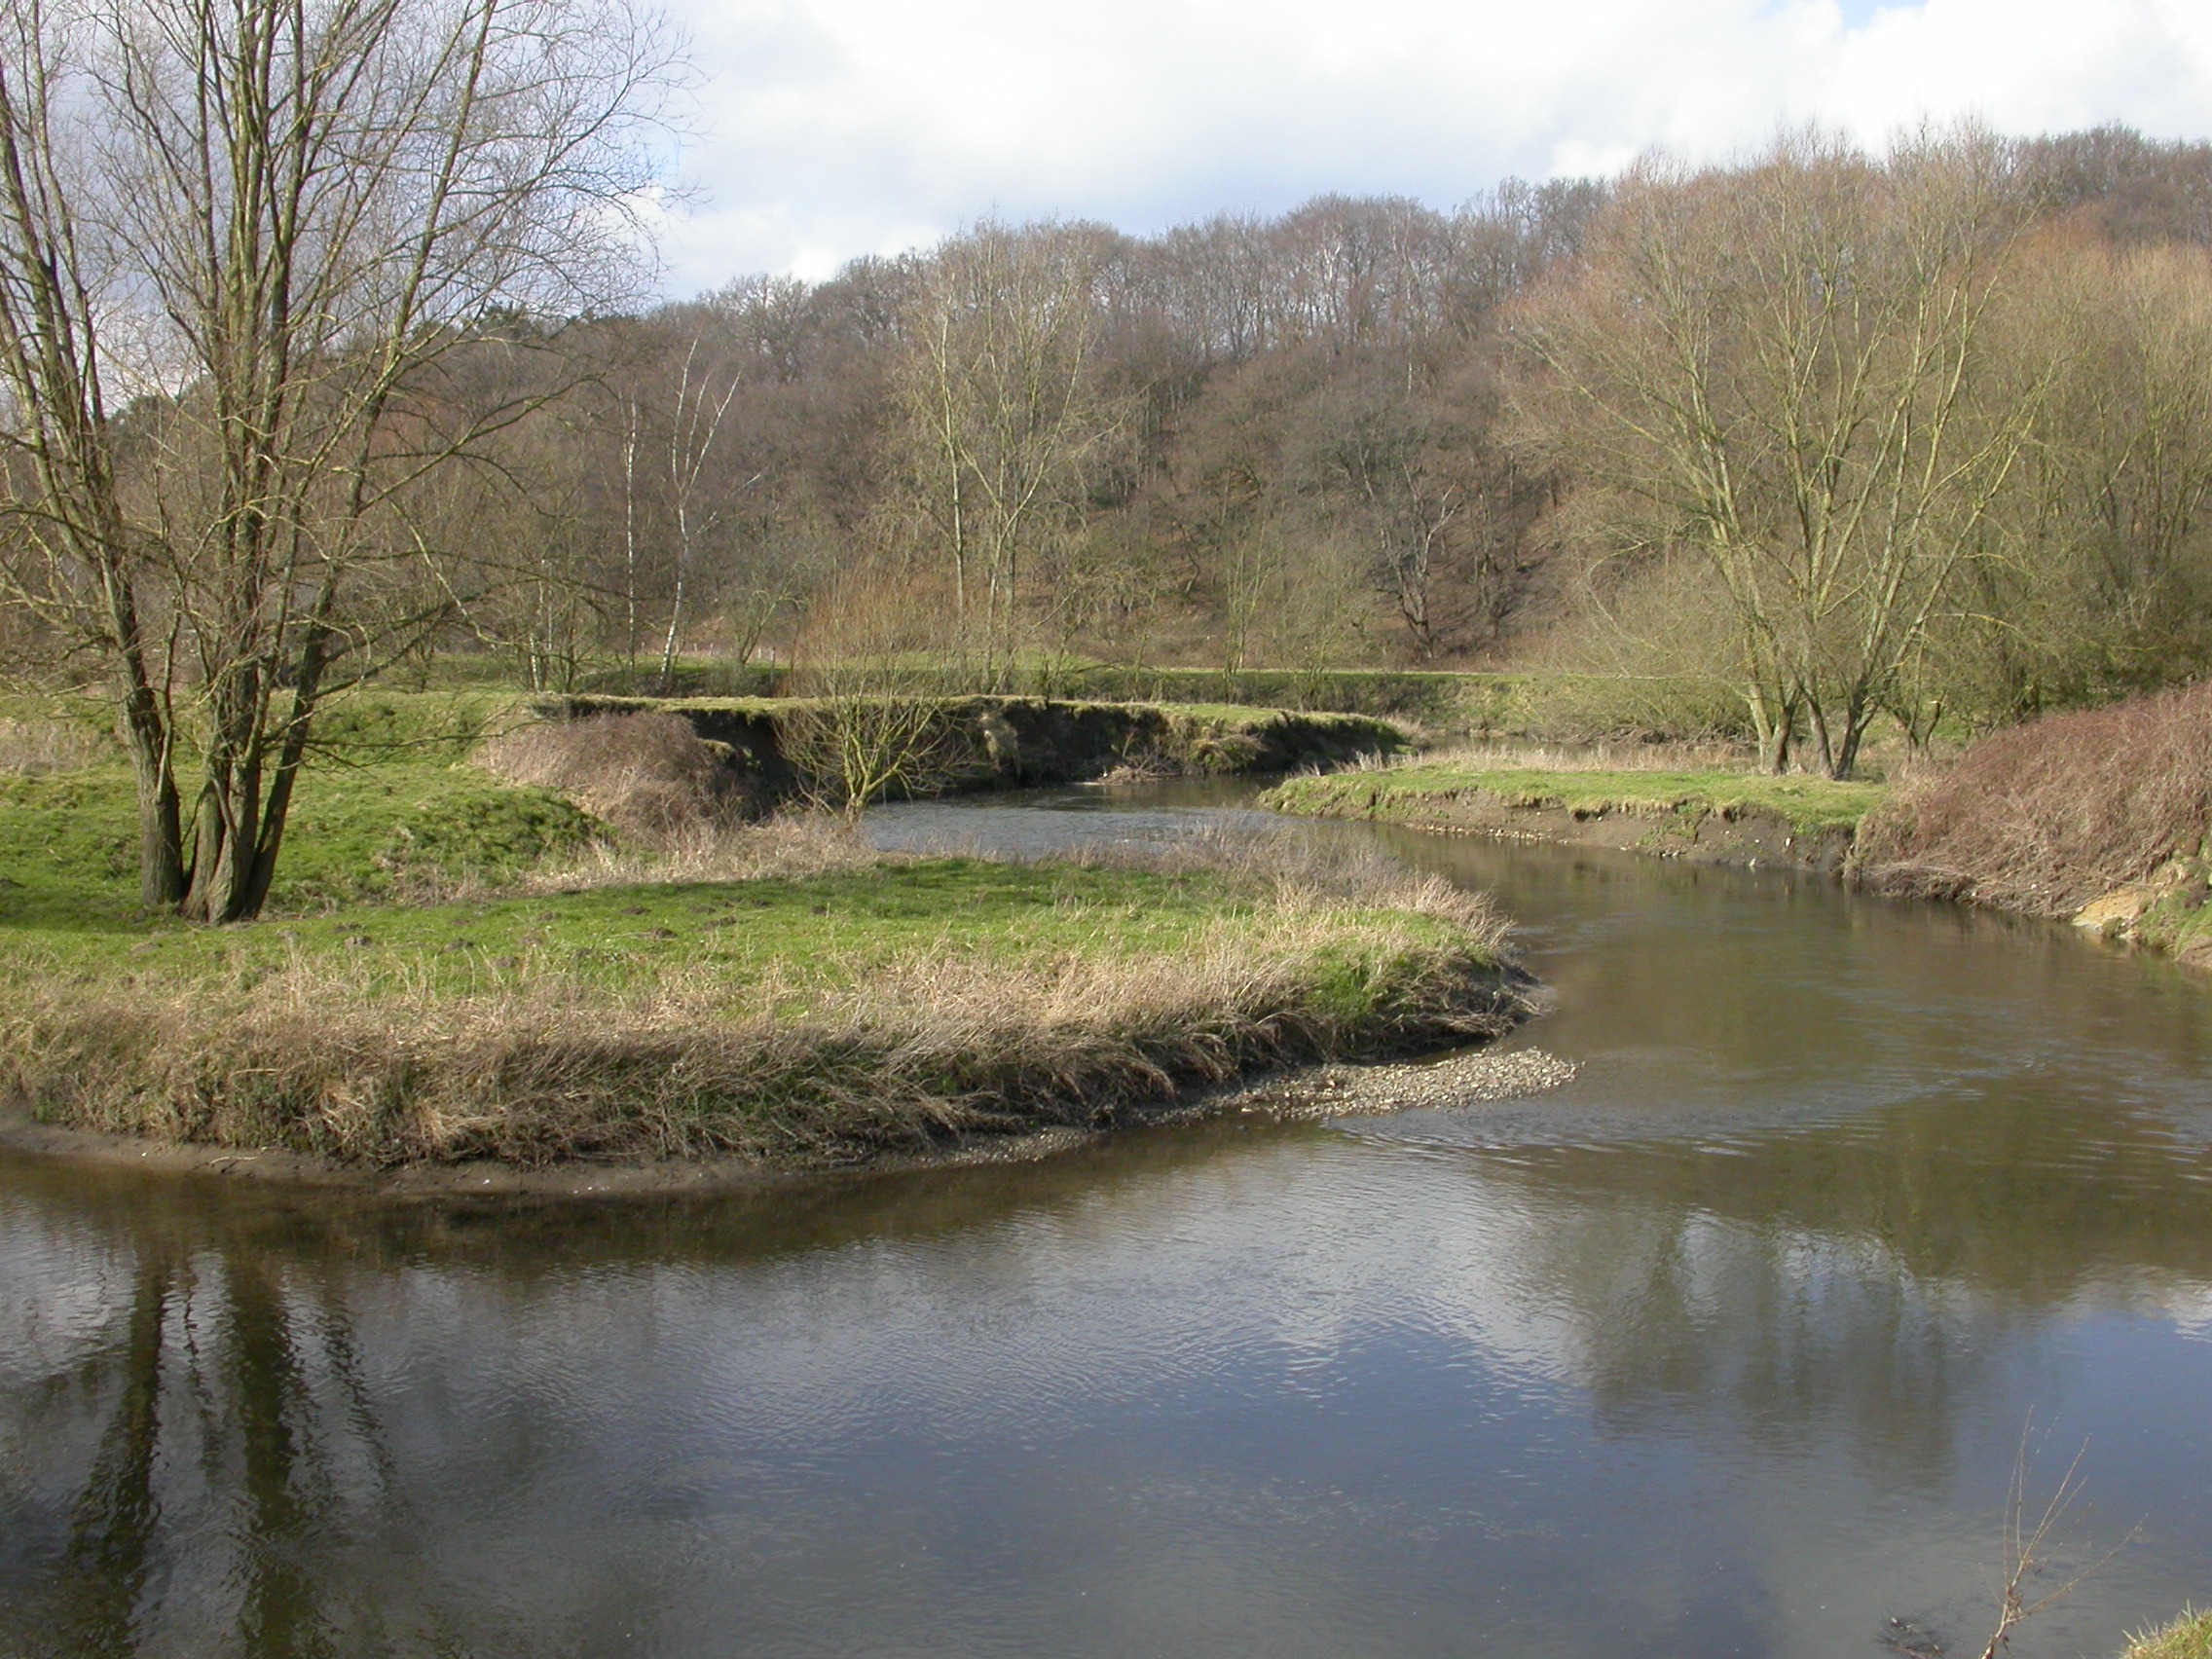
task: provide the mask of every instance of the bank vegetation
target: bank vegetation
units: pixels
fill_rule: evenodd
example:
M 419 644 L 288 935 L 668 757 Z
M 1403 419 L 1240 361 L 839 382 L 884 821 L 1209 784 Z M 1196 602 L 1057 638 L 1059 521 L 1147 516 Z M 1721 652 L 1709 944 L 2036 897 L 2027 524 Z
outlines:
M 1435 878 L 1286 858 L 1281 848 L 1224 858 L 1180 855 L 1165 868 L 978 866 L 967 860 L 878 864 L 827 830 L 830 872 L 602 890 L 600 904 L 579 904 L 574 873 L 550 897 L 396 913 L 353 910 L 203 955 L 143 956 L 16 940 L 20 977 L 0 997 L 10 1087 L 42 1122 L 169 1141 L 288 1150 L 372 1165 L 490 1158 L 518 1162 L 730 1155 L 772 1164 L 817 1164 L 925 1151 L 958 1137 L 1057 1126 L 1096 1127 L 1207 1085 L 1302 1062 L 1434 1051 L 1497 1035 L 1527 1008 L 1489 910 Z M 793 868 L 789 830 L 767 863 Z
M 2212 890 L 2212 687 L 2199 684 L 2099 709 L 2054 715 L 1993 734 L 1969 748 L 1952 764 L 1926 767 L 1905 777 L 1862 828 L 1858 857 L 1865 878 L 1884 891 L 1957 900 L 2069 920 L 2173 951 L 2189 962 L 2212 958 L 2212 928 L 2204 907 Z
M 113 754 L 88 762 L 53 737 L 14 745 L 18 776 L 0 779 L 0 849 L 22 874 L 0 887 L 0 930 L 15 971 L 0 993 L 0 1094 L 51 1125 L 233 1149 L 276 1148 L 370 1167 L 491 1158 L 521 1165 L 717 1156 L 790 1167 L 926 1152 L 971 1136 L 1110 1124 L 1173 1107 L 1197 1089 L 1307 1062 L 1428 1052 L 1495 1036 L 1527 1013 L 1526 979 L 1504 955 L 1502 923 L 1479 898 L 1366 855 L 1294 839 L 1206 838 L 1143 856 L 1011 863 L 880 854 L 841 815 L 802 810 L 760 819 L 716 748 L 675 715 L 635 715 L 522 725 L 436 753 L 357 751 L 337 793 L 302 797 L 314 844 L 263 920 L 212 931 L 132 908 L 129 776 Z
M 1389 694 L 1530 735 L 1712 738 L 1748 746 L 1765 768 L 1842 776 L 2043 713 L 2150 691 L 2212 669 L 2212 148 L 2112 129 L 2013 139 L 1968 128 L 1908 134 L 1879 152 L 1801 132 L 1716 167 L 1649 159 L 1611 178 L 1500 185 L 1455 207 L 1327 196 L 1273 219 L 1224 215 L 1142 239 L 1088 222 L 977 223 L 914 255 L 862 259 L 823 282 L 747 276 L 684 303 L 642 305 L 643 201 L 668 149 L 660 123 L 682 64 L 658 17 L 624 0 L 156 0 L 126 10 L 3 0 L 0 21 L 0 650 L 22 681 L 101 686 L 133 769 L 143 902 L 209 921 L 253 915 L 276 891 L 301 780 L 346 702 L 382 677 L 471 674 L 540 693 L 780 691 L 806 703 L 788 735 L 861 804 L 927 769 L 933 697 L 1068 693 L 1084 675 L 1276 676 L 1279 704 L 1342 693 L 1345 671 L 1501 670 L 1473 692 L 1401 680 Z

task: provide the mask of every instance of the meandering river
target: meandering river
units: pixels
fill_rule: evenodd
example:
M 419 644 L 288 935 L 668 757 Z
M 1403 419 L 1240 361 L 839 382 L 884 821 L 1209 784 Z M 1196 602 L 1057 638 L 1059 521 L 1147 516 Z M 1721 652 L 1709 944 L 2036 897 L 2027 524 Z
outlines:
M 835 1180 L 755 1198 L 607 1204 L 385 1204 L 232 1182 L 0 1161 L 0 1655 L 546 1655 L 1869 1656 L 1884 1642 L 1979 1654 L 2023 1430 L 2030 1523 L 2072 1464 L 2082 1487 L 2031 1597 L 2102 1561 L 2085 1584 L 2014 1636 L 2017 1656 L 2116 1653 L 2122 1632 L 2212 1598 L 2212 984 L 2056 928 L 1851 896 L 1825 882 L 1359 829 L 1412 861 L 1496 893 L 1559 1007 L 1517 1037 L 1582 1064 L 1572 1085 L 1532 1099 L 1316 1126 L 1243 1121 L 1137 1133 L 1043 1164 Z M 1040 844 L 1178 834 L 1235 809 L 1234 793 L 1163 789 L 905 809 L 878 821 L 884 838 Z

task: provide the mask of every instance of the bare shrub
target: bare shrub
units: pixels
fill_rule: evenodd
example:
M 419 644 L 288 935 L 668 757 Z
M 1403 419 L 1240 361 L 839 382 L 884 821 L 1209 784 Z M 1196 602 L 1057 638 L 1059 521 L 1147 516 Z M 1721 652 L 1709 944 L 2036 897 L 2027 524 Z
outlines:
M 84 726 L 60 720 L 26 720 L 0 718 L 0 773 L 35 776 L 81 769 L 108 756 L 115 748 L 110 742 Z
M 535 722 L 487 741 L 474 756 L 475 764 L 509 782 L 551 789 L 568 795 L 625 838 L 650 848 L 695 844 L 742 822 L 755 808 L 755 798 L 722 752 L 699 737 L 686 719 L 671 714 L 638 713 Z
M 2106 891 L 2144 879 L 2176 855 L 2197 853 L 2212 823 L 2212 685 L 2189 687 L 2090 712 L 2053 716 L 1996 734 L 1969 748 L 1951 767 L 1909 775 L 1860 831 L 1858 859 L 1868 881 L 1887 891 L 1951 897 L 2050 916 L 2070 914 Z
M 793 696 L 779 722 L 784 755 L 807 779 L 817 803 L 857 820 L 867 804 L 892 793 L 926 793 L 958 758 L 960 746 L 945 713 L 943 644 L 952 606 L 940 586 L 886 563 L 863 565 L 841 576 L 810 608 L 786 687 Z

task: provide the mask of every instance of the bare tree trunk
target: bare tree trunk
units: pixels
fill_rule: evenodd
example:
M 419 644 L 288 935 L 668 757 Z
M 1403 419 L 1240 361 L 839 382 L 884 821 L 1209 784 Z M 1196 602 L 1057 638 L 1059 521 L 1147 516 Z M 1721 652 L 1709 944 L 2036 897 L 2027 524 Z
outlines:
M 625 402 L 625 436 L 623 450 L 624 498 L 623 502 L 626 639 L 625 654 L 627 667 L 633 675 L 636 670 L 639 642 L 638 609 L 638 553 L 636 516 L 636 457 L 639 412 L 635 399 Z

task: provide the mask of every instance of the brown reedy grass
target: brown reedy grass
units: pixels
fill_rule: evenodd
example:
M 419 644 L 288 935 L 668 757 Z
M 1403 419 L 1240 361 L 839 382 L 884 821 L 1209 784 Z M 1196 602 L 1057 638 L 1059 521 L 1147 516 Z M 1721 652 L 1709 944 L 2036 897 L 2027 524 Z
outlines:
M 1886 891 L 1961 899 L 2048 916 L 2066 916 L 2106 892 L 2146 878 L 2171 858 L 2197 853 L 2212 826 L 2212 685 L 2188 687 L 2089 712 L 2052 716 L 1990 736 L 1972 746 L 1950 766 L 1906 777 L 1861 830 L 1857 858 L 1866 880 Z
M 1418 767 L 1440 767 L 1470 771 L 1621 772 L 1749 771 L 1755 757 L 1740 743 L 1683 741 L 1659 743 L 1596 742 L 1584 744 L 1494 743 L 1412 752 L 1390 756 L 1365 756 L 1341 771 L 1390 771 Z
M 50 1122 L 175 1141 L 278 1147 L 372 1165 L 491 1158 L 515 1162 L 728 1155 L 785 1164 L 825 1164 L 923 1148 L 959 1134 L 1108 1123 L 1130 1108 L 1254 1071 L 1309 1060 L 1433 1050 L 1498 1033 L 1527 1012 L 1522 977 L 1498 963 L 1503 926 L 1483 900 L 1372 856 L 1296 836 L 1224 838 L 1166 852 L 1169 867 L 1206 870 L 1258 903 L 1216 922 L 1188 949 L 1123 956 L 981 957 L 942 948 L 884 965 L 792 964 L 765 980 L 736 986 L 704 971 L 667 977 L 626 997 L 583 983 L 550 962 L 525 959 L 494 988 L 462 996 L 417 985 L 372 987 L 365 972 L 304 957 L 255 985 L 218 989 L 37 984 L 10 998 L 0 1035 L 14 1091 Z M 854 839 L 807 823 L 757 831 L 756 861 L 859 857 Z
M 700 738 L 686 720 L 673 714 L 646 712 L 531 722 L 487 740 L 471 757 L 476 765 L 508 782 L 558 791 L 629 842 L 644 848 L 691 841 L 751 817 L 758 806 L 721 750 Z

